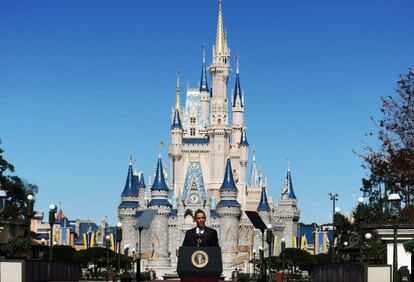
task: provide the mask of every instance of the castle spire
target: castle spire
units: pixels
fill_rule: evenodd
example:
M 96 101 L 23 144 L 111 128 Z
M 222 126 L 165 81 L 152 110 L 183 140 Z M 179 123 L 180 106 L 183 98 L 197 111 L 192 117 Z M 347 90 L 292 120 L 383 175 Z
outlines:
M 221 186 L 220 191 L 227 190 L 232 190 L 237 191 L 237 189 L 236 185 L 234 181 L 231 164 L 230 158 L 228 158 L 227 161 L 225 172 L 225 174 L 222 185 Z
M 227 49 L 227 45 L 226 34 L 224 28 L 222 10 L 222 0 L 219 0 L 219 7 L 217 25 L 217 29 L 215 45 L 215 50 L 216 54 L 220 54 L 223 55 L 226 53 Z
M 179 110 L 177 111 L 181 112 L 181 102 L 180 85 L 180 72 L 178 69 L 177 73 L 176 90 L 176 97 L 175 110 Z
M 240 73 L 239 68 L 239 59 L 238 55 L 234 58 L 236 58 L 236 76 L 235 87 L 233 95 L 233 107 L 237 106 L 236 105 L 236 103 L 239 99 L 240 105 L 242 108 L 243 106 L 242 93 L 240 84 L 240 80 L 239 73 Z
M 122 196 L 136 196 L 136 191 L 133 186 L 133 175 L 132 160 L 132 156 L 130 156 L 130 160 L 128 170 L 127 177 L 124 189 L 122 193 Z
M 297 199 L 294 192 L 292 181 L 290 165 L 290 161 L 288 158 L 288 166 L 286 180 L 287 190 L 287 194 L 289 199 L 293 199 L 295 200 Z
M 177 128 L 180 129 L 184 128 L 182 126 L 182 125 L 180 117 L 180 114 L 179 109 L 175 109 L 174 117 L 173 122 L 172 126 L 171 124 L 171 129 Z
M 251 171 L 250 169 L 249 184 L 251 186 L 258 186 L 259 184 L 259 176 L 256 164 L 256 152 L 254 148 L 253 152 L 252 163 Z
M 208 84 L 207 79 L 206 65 L 205 54 L 205 47 L 203 43 L 202 48 L 202 69 L 200 87 L 200 92 L 206 91 L 204 92 L 209 92 Z
M 269 205 L 267 197 L 266 188 L 264 187 L 262 187 L 261 196 L 260 201 L 258 206 L 257 211 L 270 211 L 271 209 Z
M 151 190 L 164 190 L 168 191 L 168 187 L 166 183 L 163 171 L 163 167 L 161 157 L 159 152 L 158 162 L 157 163 L 156 173 L 153 184 L 152 183 Z

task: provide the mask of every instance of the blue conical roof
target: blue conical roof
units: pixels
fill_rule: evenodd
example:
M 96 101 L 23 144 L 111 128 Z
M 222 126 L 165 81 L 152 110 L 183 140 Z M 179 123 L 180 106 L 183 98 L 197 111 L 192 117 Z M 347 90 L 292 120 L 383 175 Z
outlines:
M 182 125 L 179 112 L 178 109 L 176 109 L 174 115 L 173 124 L 172 122 L 171 129 L 177 128 L 182 129 Z
M 271 211 L 268 201 L 265 187 L 262 187 L 261 196 L 260 201 L 258 206 L 257 211 Z
M 133 182 L 133 176 L 134 178 L 132 171 L 132 164 L 130 163 L 129 165 L 126 182 L 124 189 L 122 193 L 122 196 L 136 196 L 136 193 L 134 189 Z
M 133 193 L 136 195 L 138 195 L 138 190 L 139 182 L 140 180 L 138 175 L 133 175 L 132 181 Z
M 143 173 L 141 172 L 140 176 L 140 180 L 138 186 L 138 188 L 143 188 L 145 189 L 146 187 Z
M 287 178 L 288 188 L 288 195 L 290 199 L 297 199 L 295 195 L 292 183 L 292 181 L 290 169 L 288 169 L 287 175 L 286 180 Z
M 235 88 L 233 94 L 233 108 L 236 104 L 237 99 L 241 100 L 240 101 L 240 106 L 243 107 L 242 93 L 240 84 L 239 69 L 239 64 L 237 60 L 236 75 Z
M 156 173 L 153 184 L 152 185 L 151 190 L 164 190 L 168 191 L 169 190 L 167 185 L 165 181 L 164 173 L 163 172 L 163 168 L 161 158 L 159 156 L 156 171 Z
M 221 191 L 224 190 L 233 190 L 237 191 L 237 189 L 236 185 L 234 181 L 232 170 L 231 163 L 230 159 L 228 157 L 227 161 L 224 179 L 220 189 Z
M 247 140 L 246 133 L 245 129 L 242 130 L 242 131 L 240 143 L 240 146 L 249 146 L 249 144 Z
M 209 89 L 207 79 L 207 75 L 205 59 L 205 53 L 204 44 L 203 47 L 203 51 L 202 68 L 200 84 L 200 89 L 199 87 L 200 92 L 209 92 Z

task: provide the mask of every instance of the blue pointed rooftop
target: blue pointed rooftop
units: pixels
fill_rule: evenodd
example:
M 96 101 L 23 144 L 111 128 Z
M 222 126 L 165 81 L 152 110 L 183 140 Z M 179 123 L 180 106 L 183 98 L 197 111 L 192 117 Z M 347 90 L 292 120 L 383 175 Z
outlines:
M 242 131 L 240 143 L 239 145 L 242 146 L 249 146 L 249 143 L 248 143 L 245 129 L 242 130 Z
M 171 129 L 177 128 L 180 129 L 184 128 L 182 126 L 182 125 L 179 112 L 178 109 L 176 109 L 174 115 L 173 124 L 171 125 Z
M 266 191 L 265 187 L 262 187 L 261 196 L 260 201 L 258 206 L 257 211 L 271 211 L 271 209 L 268 202 Z
M 287 175 L 287 179 L 289 188 L 288 195 L 290 199 L 295 199 L 295 200 L 297 199 L 295 195 L 292 183 L 291 173 L 290 170 L 288 170 Z
M 240 84 L 239 69 L 238 62 L 237 64 L 236 75 L 235 88 L 233 94 L 233 108 L 236 104 L 237 99 L 240 99 L 240 106 L 243 107 L 242 93 Z
M 122 196 L 136 196 L 136 192 L 133 185 L 133 176 L 134 178 L 132 171 L 132 164 L 129 164 L 129 165 L 126 182 L 124 189 L 122 193 Z
M 140 176 L 140 180 L 138 186 L 138 188 L 143 188 L 145 189 L 146 187 L 143 173 L 141 172 Z
M 220 191 L 228 190 L 232 190 L 237 191 L 237 187 L 234 181 L 234 180 L 232 172 L 231 162 L 229 158 L 228 157 L 227 161 L 224 179 L 220 189 Z
M 151 190 L 164 190 L 168 191 L 169 190 L 167 185 L 165 181 L 164 173 L 163 172 L 163 168 L 161 158 L 159 156 L 156 171 L 156 173 L 153 184 L 152 185 Z
M 207 79 L 207 75 L 205 59 L 205 50 L 203 45 L 203 52 L 202 69 L 200 83 L 200 89 L 199 87 L 200 92 L 209 92 L 209 89 Z

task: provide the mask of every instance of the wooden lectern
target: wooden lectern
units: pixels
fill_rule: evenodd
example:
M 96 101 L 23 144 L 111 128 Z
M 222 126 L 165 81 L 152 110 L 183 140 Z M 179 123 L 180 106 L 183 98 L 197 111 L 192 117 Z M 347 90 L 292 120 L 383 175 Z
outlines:
M 179 254 L 177 268 L 177 272 L 182 282 L 217 282 L 221 276 L 222 270 L 222 262 L 221 251 L 220 247 L 181 247 L 179 250 Z

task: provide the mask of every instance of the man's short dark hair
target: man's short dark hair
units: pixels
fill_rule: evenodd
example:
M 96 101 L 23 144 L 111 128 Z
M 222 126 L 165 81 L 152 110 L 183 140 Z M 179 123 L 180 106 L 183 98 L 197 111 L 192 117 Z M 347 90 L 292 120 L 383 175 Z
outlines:
M 198 213 L 203 213 L 206 218 L 206 213 L 201 209 L 197 209 L 194 213 L 194 220 L 195 220 Z

